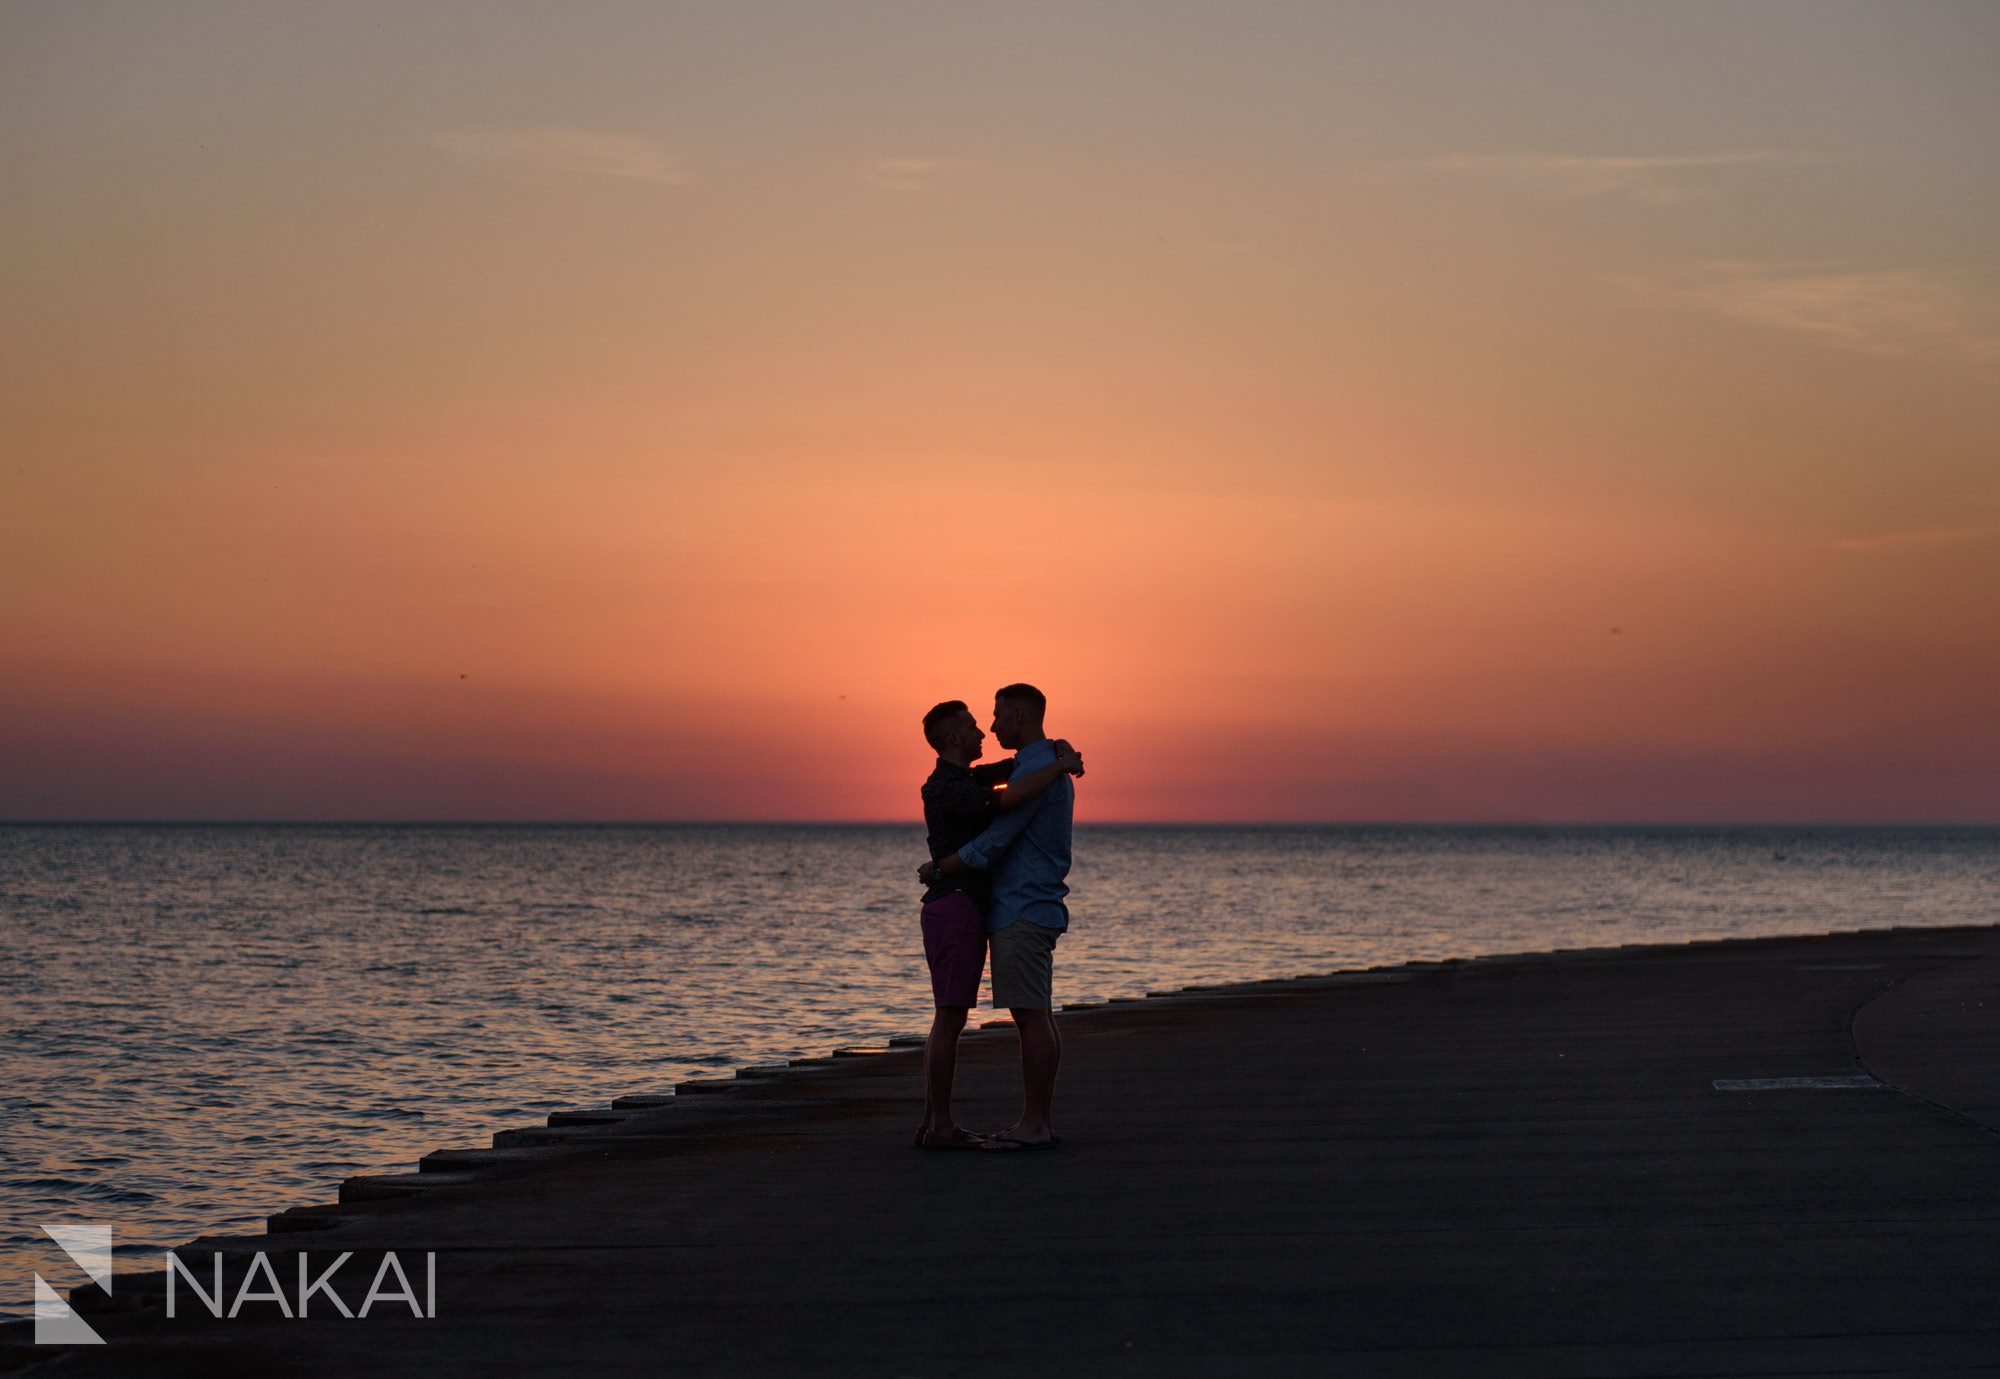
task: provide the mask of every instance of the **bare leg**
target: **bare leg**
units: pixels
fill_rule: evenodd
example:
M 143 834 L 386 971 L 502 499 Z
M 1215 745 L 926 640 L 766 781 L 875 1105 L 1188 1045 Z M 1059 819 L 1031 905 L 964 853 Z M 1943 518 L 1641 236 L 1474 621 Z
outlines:
M 1024 1095 L 1023 1114 L 1015 1126 L 1001 1134 L 1005 1137 L 1035 1143 L 1053 1139 L 1052 1104 L 1061 1055 L 1060 1035 L 1052 1010 L 1016 1008 L 1010 1011 L 1015 1022 L 1020 1044 Z
M 950 1107 L 959 1035 L 967 1022 L 968 1012 L 966 1007 L 938 1007 L 926 1042 L 923 1060 L 925 1111 L 920 1133 L 926 1141 L 962 1138 L 964 1133 L 954 1123 Z

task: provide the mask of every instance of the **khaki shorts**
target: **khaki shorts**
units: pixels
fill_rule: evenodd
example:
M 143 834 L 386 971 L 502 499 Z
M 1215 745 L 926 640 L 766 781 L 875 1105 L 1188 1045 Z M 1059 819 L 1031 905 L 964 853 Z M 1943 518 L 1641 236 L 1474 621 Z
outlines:
M 1029 1009 L 1052 1009 L 1052 955 L 1062 932 L 1022 918 L 991 934 L 991 1000 L 994 1007 Z

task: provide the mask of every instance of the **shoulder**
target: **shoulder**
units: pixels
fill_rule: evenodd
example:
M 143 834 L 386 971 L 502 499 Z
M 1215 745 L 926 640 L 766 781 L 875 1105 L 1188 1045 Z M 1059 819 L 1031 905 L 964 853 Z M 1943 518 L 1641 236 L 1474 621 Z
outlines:
M 1046 767 L 1055 761 L 1056 753 L 1052 742 L 1046 740 L 1024 747 L 1013 759 L 1012 775 L 1017 776 Z

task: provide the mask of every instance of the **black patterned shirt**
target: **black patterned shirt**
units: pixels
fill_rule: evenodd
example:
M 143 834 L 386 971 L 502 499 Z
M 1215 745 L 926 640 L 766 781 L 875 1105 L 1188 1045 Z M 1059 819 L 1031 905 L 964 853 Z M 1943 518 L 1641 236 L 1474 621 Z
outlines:
M 1014 765 L 1012 759 L 975 767 L 958 766 L 941 758 L 921 789 L 930 855 L 936 861 L 949 856 L 984 832 L 997 812 L 993 788 L 1007 781 Z M 955 892 L 965 892 L 985 915 L 990 903 L 991 872 L 967 869 L 933 884 L 923 895 L 925 905 Z

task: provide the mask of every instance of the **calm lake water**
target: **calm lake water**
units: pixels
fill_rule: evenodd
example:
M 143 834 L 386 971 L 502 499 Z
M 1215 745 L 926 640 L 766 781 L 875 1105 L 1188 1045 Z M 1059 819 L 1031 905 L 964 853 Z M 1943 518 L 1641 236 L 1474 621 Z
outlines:
M 25 1315 L 31 1303 L 30 1264 L 45 1262 L 38 1221 L 112 1221 L 123 1256 L 145 1256 L 211 1229 L 251 1226 L 283 1206 L 330 1200 L 341 1177 L 409 1166 L 422 1154 L 624 1093 L 666 1090 L 678 1079 L 926 1028 L 930 1013 L 916 922 L 921 828 L 882 826 L 360 827 L 0 827 L 0 1314 Z M 1058 953 L 1058 1000 L 1092 999 L 1201 982 L 1550 947 L 1923 924 L 1992 923 L 2000 914 L 2000 829 L 1208 828 L 1079 827 L 1070 932 Z

